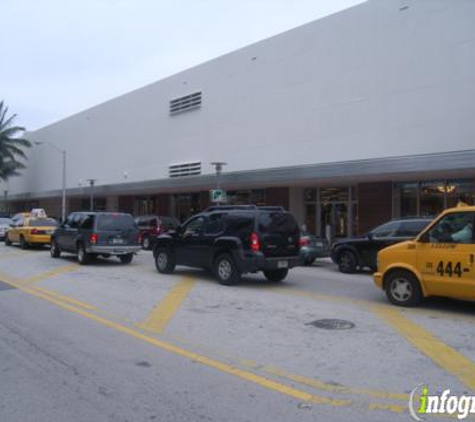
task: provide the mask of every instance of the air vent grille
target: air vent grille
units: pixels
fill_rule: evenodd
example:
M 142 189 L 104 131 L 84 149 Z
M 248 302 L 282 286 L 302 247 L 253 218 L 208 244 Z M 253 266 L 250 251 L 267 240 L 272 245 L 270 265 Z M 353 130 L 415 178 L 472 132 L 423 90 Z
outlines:
M 201 107 L 202 99 L 202 92 L 198 92 L 179 98 L 170 101 L 170 115 L 174 115 L 188 111 L 196 109 Z
M 169 177 L 173 178 L 200 175 L 201 173 L 201 162 L 199 161 L 197 162 L 193 162 L 174 164 L 169 165 Z

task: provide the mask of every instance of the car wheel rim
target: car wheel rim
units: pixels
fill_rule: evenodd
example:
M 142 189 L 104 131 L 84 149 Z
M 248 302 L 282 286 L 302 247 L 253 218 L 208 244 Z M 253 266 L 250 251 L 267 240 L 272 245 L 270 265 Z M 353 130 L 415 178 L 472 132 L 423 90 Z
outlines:
M 79 261 L 83 261 L 84 257 L 84 252 L 82 247 L 80 247 L 78 253 L 78 255 Z
M 224 280 L 225 280 L 229 279 L 231 275 L 232 269 L 230 262 L 226 260 L 222 260 L 219 262 L 218 269 L 218 273 L 220 278 Z
M 413 290 L 411 283 L 407 279 L 401 278 L 396 278 L 391 284 L 391 294 L 397 301 L 402 302 L 406 301 L 412 297 Z
M 345 270 L 349 270 L 351 267 L 351 261 L 352 263 L 351 256 L 348 254 L 343 254 L 340 259 L 340 266 Z
M 145 238 L 143 242 L 143 245 L 144 249 L 148 249 L 150 245 L 148 238 Z
M 161 254 L 160 252 L 157 258 L 157 262 L 159 269 L 163 270 L 167 266 L 168 258 L 167 254 L 162 252 Z

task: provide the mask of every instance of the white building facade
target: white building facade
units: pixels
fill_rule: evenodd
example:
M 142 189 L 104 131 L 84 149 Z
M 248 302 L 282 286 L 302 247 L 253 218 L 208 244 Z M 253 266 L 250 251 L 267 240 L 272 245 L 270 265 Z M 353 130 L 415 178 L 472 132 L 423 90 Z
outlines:
M 331 224 L 334 236 L 355 235 L 389 219 L 400 216 L 433 215 L 456 202 L 462 192 L 473 199 L 475 176 L 475 4 L 474 0 L 370 0 L 355 7 L 308 24 L 231 53 L 89 109 L 27 135 L 33 142 L 50 142 L 67 151 L 67 190 L 69 211 L 88 208 L 89 189 L 86 179 L 97 179 L 94 190 L 96 208 L 145 214 L 154 213 L 171 214 L 183 219 L 209 204 L 208 190 L 217 186 L 211 162 L 222 161 L 228 163 L 220 181 L 233 203 L 251 202 L 288 207 L 309 230 L 321 235 L 325 226 Z M 8 201 L 14 212 L 42 205 L 50 214 L 60 216 L 61 176 L 61 156 L 43 145 L 31 149 L 27 172 L 8 183 Z

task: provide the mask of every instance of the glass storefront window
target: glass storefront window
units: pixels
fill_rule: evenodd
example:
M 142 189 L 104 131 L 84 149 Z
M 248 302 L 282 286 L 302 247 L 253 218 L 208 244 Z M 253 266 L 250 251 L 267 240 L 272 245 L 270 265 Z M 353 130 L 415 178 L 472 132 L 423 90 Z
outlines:
M 393 215 L 396 217 L 410 217 L 418 215 L 418 207 L 417 203 L 418 193 L 418 183 L 414 182 L 415 183 L 400 183 L 395 185 L 394 190 L 394 208 Z
M 419 215 L 426 217 L 434 217 L 440 213 L 444 208 L 445 181 L 428 181 L 420 183 L 420 210 Z
M 317 189 L 313 188 L 305 188 L 304 191 L 304 201 L 307 202 L 315 202 L 317 198 Z
M 266 205 L 265 189 L 254 189 L 251 190 L 227 191 L 227 204 L 234 205 L 241 205 L 254 204 L 258 206 Z
M 316 213 L 317 207 L 316 209 L 316 204 L 306 204 L 305 207 L 305 221 L 306 231 L 311 234 L 316 234 L 316 217 L 317 219 Z
M 462 198 L 465 203 L 470 205 L 475 204 L 475 180 L 467 179 L 459 180 L 440 180 L 419 182 L 403 183 L 398 183 L 394 185 L 393 196 L 393 217 L 427 216 L 432 217 L 437 215 L 445 209 L 455 207 Z
M 455 207 L 461 198 L 465 200 L 463 201 L 469 205 L 475 205 L 475 189 L 473 180 L 455 180 L 451 181 L 447 181 L 445 188 L 447 195 L 447 208 Z

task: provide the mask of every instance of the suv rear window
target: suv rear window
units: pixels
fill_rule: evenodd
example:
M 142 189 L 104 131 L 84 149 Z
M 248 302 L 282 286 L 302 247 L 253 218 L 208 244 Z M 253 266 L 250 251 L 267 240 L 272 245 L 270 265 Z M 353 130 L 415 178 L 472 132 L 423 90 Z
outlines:
M 136 223 L 131 215 L 123 214 L 99 214 L 97 222 L 97 230 L 106 230 L 127 229 L 131 229 L 136 227 Z
M 262 233 L 293 233 L 300 230 L 299 229 L 296 221 L 292 215 L 288 213 L 276 212 L 268 212 L 264 213 L 260 213 L 258 222 L 259 232 Z

